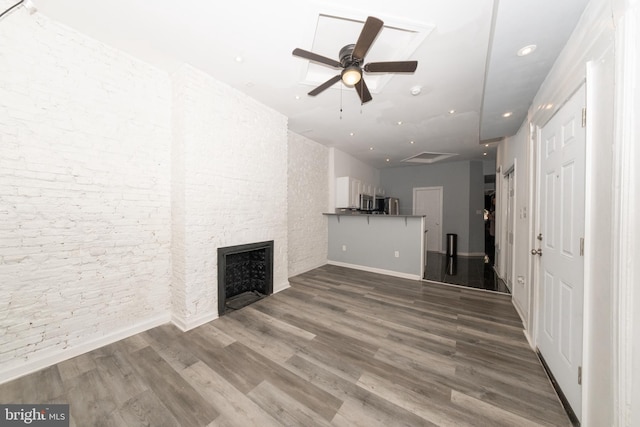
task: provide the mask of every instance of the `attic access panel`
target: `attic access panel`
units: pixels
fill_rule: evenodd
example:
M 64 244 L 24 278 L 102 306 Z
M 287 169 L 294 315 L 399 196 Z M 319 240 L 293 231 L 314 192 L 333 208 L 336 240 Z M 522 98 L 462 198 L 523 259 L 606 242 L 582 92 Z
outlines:
M 400 22 L 380 15 L 375 16 L 384 21 L 385 25 L 365 57 L 365 64 L 369 62 L 398 61 L 410 60 L 411 56 L 434 29 L 433 25 Z M 360 16 L 356 18 L 343 12 L 332 12 L 330 13 L 320 13 L 317 17 L 316 26 L 310 51 L 339 61 L 339 50 L 347 44 L 355 44 L 362 29 L 367 16 Z M 303 76 L 302 83 L 315 87 L 340 73 L 340 70 L 334 69 L 307 61 Z M 364 73 L 364 77 L 371 93 L 379 93 L 394 75 L 393 73 Z M 339 82 L 331 88 L 340 88 L 341 83 Z
M 452 153 L 445 153 L 427 152 L 423 152 L 418 154 L 402 160 L 402 162 L 417 163 L 421 163 L 430 164 L 456 155 L 458 154 Z

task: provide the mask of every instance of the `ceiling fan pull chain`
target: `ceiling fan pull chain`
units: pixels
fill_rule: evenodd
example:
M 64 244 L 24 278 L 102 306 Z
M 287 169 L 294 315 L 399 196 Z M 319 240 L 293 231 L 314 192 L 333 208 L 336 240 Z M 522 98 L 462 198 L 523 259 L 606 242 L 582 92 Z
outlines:
M 344 86 L 341 82 L 340 87 L 340 120 L 342 120 L 342 115 L 343 109 L 342 98 L 343 86 Z

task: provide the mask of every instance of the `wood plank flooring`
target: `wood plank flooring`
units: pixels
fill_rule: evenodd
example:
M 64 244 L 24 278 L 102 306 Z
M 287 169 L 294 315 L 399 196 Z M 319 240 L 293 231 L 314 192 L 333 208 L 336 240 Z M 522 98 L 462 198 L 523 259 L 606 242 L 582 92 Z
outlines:
M 511 304 L 510 296 L 430 283 L 407 280 L 328 265 L 290 279 L 291 288 L 183 334 L 172 325 L 161 326 L 0 386 L 0 403 L 70 403 L 71 426 L 485 426 L 567 426 L 571 425 L 534 352 L 527 345 L 519 318 Z

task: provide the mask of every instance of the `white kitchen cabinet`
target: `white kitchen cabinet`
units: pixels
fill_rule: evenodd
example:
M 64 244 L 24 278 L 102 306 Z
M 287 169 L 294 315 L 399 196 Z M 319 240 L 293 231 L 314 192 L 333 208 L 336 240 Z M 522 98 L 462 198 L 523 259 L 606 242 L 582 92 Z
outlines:
M 362 184 L 360 180 L 347 176 L 336 178 L 336 208 L 359 208 L 359 196 L 362 191 Z
M 351 183 L 351 192 L 350 196 L 351 202 L 351 207 L 359 207 L 360 205 L 359 199 L 360 195 L 363 191 L 362 189 L 363 185 L 361 181 L 357 179 L 351 178 L 350 177 Z

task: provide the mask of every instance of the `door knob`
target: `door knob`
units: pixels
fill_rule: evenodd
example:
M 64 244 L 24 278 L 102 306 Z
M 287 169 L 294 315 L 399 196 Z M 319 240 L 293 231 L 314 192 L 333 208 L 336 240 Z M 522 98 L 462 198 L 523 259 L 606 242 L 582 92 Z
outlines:
M 531 254 L 535 256 L 535 255 L 539 255 L 540 257 L 542 254 L 542 250 L 540 249 L 532 249 L 531 252 Z

